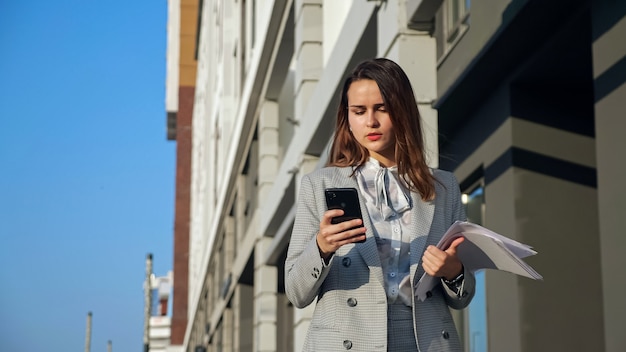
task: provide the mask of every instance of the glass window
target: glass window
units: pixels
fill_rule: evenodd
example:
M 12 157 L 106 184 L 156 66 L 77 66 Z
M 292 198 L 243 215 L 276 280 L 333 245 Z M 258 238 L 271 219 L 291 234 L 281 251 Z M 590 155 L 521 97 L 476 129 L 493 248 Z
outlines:
M 471 352 L 482 352 L 487 351 L 487 319 L 486 312 L 487 308 L 486 304 L 485 275 L 484 270 L 480 270 L 475 273 L 476 279 L 476 286 L 475 295 L 470 305 L 467 310 L 466 318 L 467 322 L 467 328 L 465 332 L 466 337 L 465 342 L 467 350 Z M 463 198 L 465 204 L 468 221 L 481 225 L 483 224 L 485 203 L 484 191 L 484 187 L 481 180 L 464 193 Z
M 446 32 L 446 37 L 448 42 L 451 43 L 457 38 L 462 30 L 466 27 L 469 22 L 469 13 L 471 1 L 469 0 L 447 0 L 445 10 Z

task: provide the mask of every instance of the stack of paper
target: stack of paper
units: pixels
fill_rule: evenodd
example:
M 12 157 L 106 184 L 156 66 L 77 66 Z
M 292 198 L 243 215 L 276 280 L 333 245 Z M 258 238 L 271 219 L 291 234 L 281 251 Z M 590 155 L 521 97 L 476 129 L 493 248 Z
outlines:
M 464 241 L 457 247 L 457 255 L 467 269 L 473 272 L 480 269 L 493 269 L 505 271 L 534 279 L 543 279 L 541 275 L 521 259 L 533 255 L 538 254 L 531 247 L 503 236 L 481 226 L 468 222 L 457 221 L 447 231 L 436 246 L 442 250 L 446 249 L 457 237 L 465 237 Z M 436 286 L 439 280 L 425 273 L 416 285 L 416 296 L 423 301 L 426 297 L 426 293 Z

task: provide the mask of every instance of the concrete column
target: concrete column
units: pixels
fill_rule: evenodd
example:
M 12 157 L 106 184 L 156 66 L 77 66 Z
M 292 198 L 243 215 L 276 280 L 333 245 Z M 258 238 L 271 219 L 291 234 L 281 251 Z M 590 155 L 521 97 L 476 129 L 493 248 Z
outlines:
M 323 54 L 324 66 L 326 66 L 340 34 L 343 26 L 350 11 L 351 6 L 355 0 L 344 0 L 340 1 L 332 0 L 325 0 L 323 6 L 323 20 L 324 18 L 323 29 L 324 34 L 323 41 Z
M 258 199 L 266 199 L 272 187 L 277 171 L 280 167 L 279 162 L 279 107 L 278 103 L 271 101 L 263 101 L 258 123 L 259 151 L 259 165 L 258 188 Z M 264 210 L 260 207 L 261 212 Z
M 254 321 L 254 332 L 255 338 L 254 351 L 259 352 L 265 352 L 276 351 L 277 345 L 277 333 L 276 329 L 277 313 L 277 268 L 274 266 L 264 265 L 263 259 L 267 250 L 272 245 L 272 238 L 266 237 L 262 237 L 256 244 L 254 252 L 255 257 L 254 282 L 254 304 L 255 308 Z
M 315 170 L 316 167 L 319 161 L 319 157 L 305 154 L 301 158 L 298 171 L 296 175 L 296 193 L 300 190 L 302 176 Z M 296 194 L 296 200 L 299 195 L 300 194 Z
M 598 203 L 602 281 L 605 352 L 626 351 L 626 336 L 623 331 L 626 324 L 626 302 L 623 298 L 623 293 L 626 289 L 623 270 L 626 265 L 626 257 L 623 252 L 626 247 L 626 237 L 624 233 L 623 218 L 626 213 L 626 168 L 623 161 L 626 144 L 623 134 L 626 129 L 626 121 L 624 117 L 624 101 L 626 101 L 626 83 L 624 79 L 626 72 L 626 43 L 623 38 L 626 31 L 626 4 L 622 2 L 605 0 L 592 2 L 592 14 L 593 42 L 592 46 L 593 64 L 593 72 L 595 87 L 595 128 L 597 163 Z
M 437 73 L 436 50 L 436 39 L 430 36 L 430 32 L 412 30 L 407 27 L 406 0 L 393 0 L 388 2 L 378 10 L 378 56 L 392 59 L 403 68 L 411 82 L 422 119 L 422 125 L 424 133 L 425 145 L 428 164 L 432 167 L 438 167 L 438 113 L 431 105 L 437 96 Z
M 295 104 L 294 108 L 296 120 L 302 119 L 311 96 L 320 78 L 323 68 L 323 0 L 295 0 L 294 4 L 295 16 L 295 39 L 294 48 L 297 65 L 295 75 Z M 307 330 L 314 310 L 314 303 L 307 308 L 294 310 L 294 350 L 298 351 L 302 349 Z M 296 190 L 299 190 L 301 176 L 314 169 L 318 159 L 311 156 L 304 155 L 298 172 L 295 176 L 296 180 Z
M 238 175 L 237 182 L 237 193 L 235 203 L 235 221 L 237 225 L 236 228 L 236 243 L 240 243 L 244 239 L 246 230 L 245 222 L 245 212 L 247 200 L 246 193 L 246 187 L 247 181 L 245 175 Z
M 253 351 L 252 341 L 252 336 L 251 332 L 253 331 L 252 319 L 253 311 L 253 290 L 251 286 L 242 284 L 238 284 L 232 298 L 232 305 L 234 321 L 233 322 L 233 352 L 249 352 Z
M 216 287 L 219 287 L 219 283 L 217 282 L 215 273 L 216 273 L 214 265 L 210 264 L 208 269 L 207 278 L 204 289 L 201 294 L 200 302 L 202 303 L 198 306 L 199 328 L 205 333 L 202 335 L 206 335 L 207 331 L 206 330 L 207 325 L 211 317 L 212 310 L 216 303 Z M 215 325 L 210 328 L 215 330 Z M 200 341 L 204 342 L 204 338 Z
M 323 49 L 322 45 L 323 35 L 322 25 L 323 21 L 322 6 L 323 0 L 295 0 L 294 4 L 295 16 L 295 41 L 294 46 L 296 62 L 295 95 L 295 113 L 297 121 L 302 117 L 321 74 L 323 67 Z
M 222 322 L 223 325 L 222 348 L 223 351 L 235 351 L 234 346 L 234 338 L 233 340 L 234 332 L 234 317 L 232 308 L 226 308 L 223 315 Z
M 255 244 L 255 277 L 254 281 L 255 311 L 254 321 L 255 351 L 277 351 L 277 332 L 276 328 L 277 314 L 277 267 L 264 265 L 263 260 L 268 247 L 272 244 L 272 239 L 264 237 Z M 272 187 L 279 165 L 278 155 L 279 149 L 278 141 L 279 107 L 278 102 L 268 101 L 263 101 L 258 123 L 258 135 L 259 139 L 258 148 L 259 157 L 258 172 L 258 199 L 266 199 Z M 266 216 L 263 212 L 263 207 L 259 205 L 258 210 L 262 216 Z
M 239 287 L 242 285 L 237 285 L 233 293 L 231 300 L 232 318 L 233 316 L 232 325 L 233 329 L 232 336 L 232 352 L 240 352 L 240 340 L 239 336 L 242 334 L 241 329 L 241 317 L 240 310 L 241 310 L 239 302 L 240 302 L 240 292 Z
M 294 345 L 294 350 L 299 351 L 303 349 L 304 342 L 315 307 L 315 303 L 314 303 L 303 309 L 294 309 L 294 329 L 293 333 Z M 300 186 L 302 175 L 313 171 L 317 165 L 319 158 L 311 155 L 303 155 L 298 172 L 296 176 L 296 192 L 300 191 Z M 300 195 L 296 194 L 296 200 Z
M 289 301 L 284 293 L 279 293 L 277 297 L 277 317 L 278 315 L 277 326 L 278 336 L 277 343 L 277 352 L 290 352 L 298 350 L 293 347 L 293 338 L 294 326 L 293 322 L 294 312 L 293 314 L 294 308 Z
M 323 68 L 323 0 L 295 0 L 294 4 L 295 16 L 295 55 L 297 64 L 295 76 L 295 104 L 294 108 L 296 119 L 302 119 L 311 96 L 320 78 Z M 294 310 L 294 350 L 298 351 L 302 349 L 306 335 L 315 305 L 313 304 L 306 308 Z M 298 172 L 295 176 L 296 182 L 296 190 L 300 190 L 300 179 L 304 174 L 313 170 L 317 164 L 318 158 L 311 156 L 303 155 Z
M 294 351 L 300 351 L 303 349 L 304 343 L 306 336 L 313 314 L 315 307 L 315 303 L 314 303 L 302 309 L 294 309 Z
M 255 330 L 254 328 L 254 291 L 252 286 L 243 284 L 239 284 L 238 287 L 240 293 L 238 298 L 239 300 L 238 304 L 239 306 L 238 316 L 239 322 L 238 334 L 239 352 L 249 352 L 254 351 L 253 347 L 253 333 L 250 333 Z
M 235 256 L 235 251 L 236 241 L 235 243 L 236 236 L 235 229 L 236 231 L 235 218 L 232 216 L 228 216 L 224 221 L 225 236 L 224 237 L 224 254 L 226 258 L 225 263 L 224 269 L 226 273 L 230 273 L 232 269 Z
M 226 275 L 231 272 L 235 255 L 235 218 L 229 215 L 224 221 L 225 236 L 224 239 L 224 245 L 223 249 L 225 257 L 224 269 Z M 234 324 L 233 309 L 228 307 L 227 307 L 224 312 L 222 320 L 223 328 L 222 330 L 223 334 L 222 342 L 223 340 L 223 351 L 234 351 L 234 343 L 233 338 Z M 233 285 L 232 281 L 230 285 Z
M 213 294 L 210 299 L 208 307 L 214 308 L 221 300 L 221 294 L 222 288 L 226 274 L 224 270 L 224 263 L 225 259 L 223 251 L 223 234 L 218 234 L 215 244 L 216 251 L 214 253 L 214 257 L 210 260 L 214 261 L 213 280 Z

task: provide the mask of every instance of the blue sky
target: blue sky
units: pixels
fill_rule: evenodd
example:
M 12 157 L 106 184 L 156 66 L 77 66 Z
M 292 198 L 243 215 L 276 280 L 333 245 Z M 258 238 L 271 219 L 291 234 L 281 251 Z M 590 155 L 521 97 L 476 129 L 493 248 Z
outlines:
M 100 1 L 90 0 L 0 0 L 0 346 L 0 351 L 83 351 L 87 312 L 93 311 L 92 351 L 106 351 L 107 340 L 112 340 L 113 351 L 142 351 L 143 311 L 143 284 L 146 253 L 154 253 L 154 274 L 165 275 L 172 265 L 175 165 L 175 142 L 166 140 L 164 100 L 167 0 Z

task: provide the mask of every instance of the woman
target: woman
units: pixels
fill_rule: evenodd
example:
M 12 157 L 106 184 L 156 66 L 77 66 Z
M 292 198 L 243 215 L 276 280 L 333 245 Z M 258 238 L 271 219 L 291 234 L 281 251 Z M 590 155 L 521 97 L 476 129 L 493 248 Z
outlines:
M 464 268 L 456 254 L 456 248 L 464 239 L 458 238 L 444 252 L 434 247 L 450 225 L 465 218 L 457 181 L 451 173 L 428 168 L 425 160 L 423 137 L 419 113 L 411 85 L 404 71 L 393 61 L 381 58 L 366 61 L 358 65 L 344 83 L 337 115 L 335 134 L 327 167 L 303 176 L 295 221 L 285 265 L 285 290 L 290 301 L 299 309 L 317 301 L 304 346 L 304 351 L 463 351 L 448 307 L 459 309 L 468 306 L 474 293 L 474 276 Z M 331 219 L 343 215 L 343 210 L 328 210 L 324 198 L 324 189 L 338 187 L 357 188 L 363 218 L 332 224 Z M 441 279 L 441 284 L 430 290 L 424 302 L 415 297 L 413 288 L 424 272 Z

